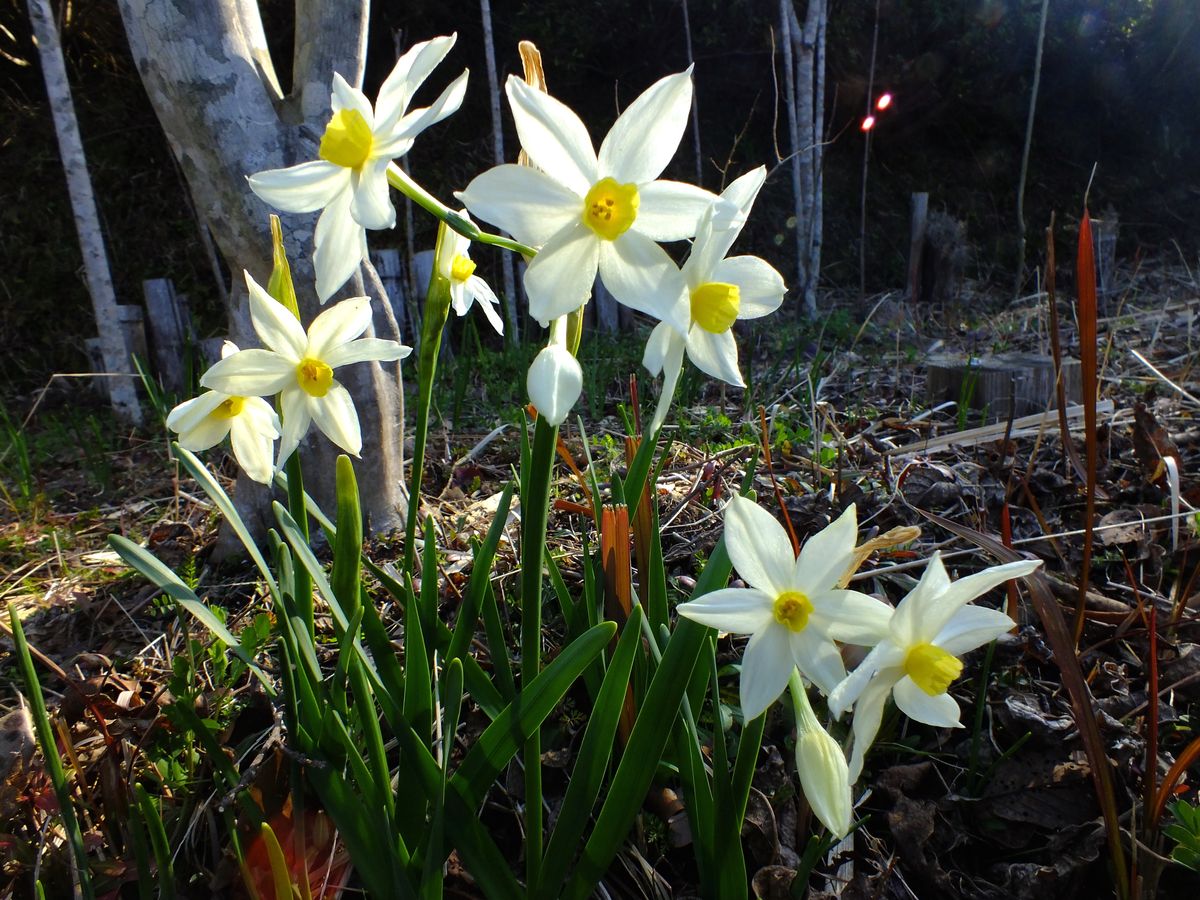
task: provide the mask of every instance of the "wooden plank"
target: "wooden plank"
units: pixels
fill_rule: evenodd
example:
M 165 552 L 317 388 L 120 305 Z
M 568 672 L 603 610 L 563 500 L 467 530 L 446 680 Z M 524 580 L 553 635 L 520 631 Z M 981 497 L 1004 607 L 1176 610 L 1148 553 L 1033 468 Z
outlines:
M 952 445 L 963 446 L 973 446 L 1003 437 L 1008 422 L 998 422 L 992 424 L 949 434 L 937 436 L 887 450 L 888 456 L 903 456 L 929 453 L 944 449 Z M 1014 420 L 1011 437 L 1031 436 L 1043 429 L 1050 434 L 1057 433 L 1057 413 L 1053 410 L 1022 417 Z M 1083 406 L 1073 405 L 1066 410 L 1067 421 L 1073 430 L 1083 426 Z M 1097 402 L 1097 415 L 1106 415 L 1113 412 L 1115 407 L 1112 399 Z
M 921 279 L 921 264 L 926 240 L 929 194 L 925 192 L 914 192 L 912 196 L 912 211 L 907 286 L 907 299 L 914 300 L 920 299 Z
M 394 314 L 403 334 L 408 334 L 407 319 L 407 298 L 408 292 L 405 288 L 405 282 L 402 263 L 402 254 L 398 248 L 386 248 L 371 252 L 371 259 L 386 292 Z
M 164 389 L 176 393 L 182 393 L 185 388 L 185 362 L 191 329 L 188 317 L 170 279 L 150 279 L 142 282 L 149 342 L 154 369 Z

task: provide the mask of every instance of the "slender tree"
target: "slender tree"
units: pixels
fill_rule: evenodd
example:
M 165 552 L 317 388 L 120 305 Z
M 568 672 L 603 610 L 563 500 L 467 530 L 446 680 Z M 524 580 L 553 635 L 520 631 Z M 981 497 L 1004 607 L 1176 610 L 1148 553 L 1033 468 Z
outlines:
M 1033 78 L 1018 183 L 1016 210 L 1018 229 L 1018 259 L 1014 290 L 1014 298 L 1019 297 L 1024 277 L 1026 223 L 1024 213 L 1024 200 L 1036 107 L 1039 89 L 1045 35 L 1048 12 L 1049 0 L 1042 0 L 1035 58 Z
M 256 0 L 118 0 L 131 50 L 148 96 L 184 173 L 196 208 L 211 230 L 232 277 L 228 313 L 232 340 L 243 346 L 255 345 L 242 278 L 243 268 L 265 285 L 271 266 L 268 208 L 247 189 L 247 175 L 315 158 L 317 143 L 329 114 L 330 81 L 335 70 L 354 86 L 362 83 L 370 0 L 297 0 L 292 85 L 284 94 L 269 53 Z M 378 530 L 399 525 L 403 511 L 397 383 L 377 364 L 347 367 L 344 382 L 357 402 L 363 433 L 362 461 L 356 463 L 359 481 L 373 486 L 362 498 L 369 525 Z M 316 302 L 310 258 L 315 215 L 283 217 L 304 318 L 314 315 Z M 333 509 L 334 446 L 322 437 L 312 435 L 302 448 L 310 491 L 326 509 Z M 237 485 L 237 504 L 253 528 L 268 525 L 266 493 L 242 476 Z M 392 331 L 383 302 L 375 302 L 377 331 Z M 355 278 L 346 291 L 361 292 L 361 279 Z M 381 290 L 367 271 L 375 292 Z
M 140 424 L 142 416 L 133 381 L 130 354 L 119 319 L 116 299 L 95 200 L 74 108 L 56 23 L 48 0 L 28 0 L 28 10 L 40 57 L 83 258 L 85 274 L 98 331 L 106 385 L 113 410 L 119 418 L 128 423 Z

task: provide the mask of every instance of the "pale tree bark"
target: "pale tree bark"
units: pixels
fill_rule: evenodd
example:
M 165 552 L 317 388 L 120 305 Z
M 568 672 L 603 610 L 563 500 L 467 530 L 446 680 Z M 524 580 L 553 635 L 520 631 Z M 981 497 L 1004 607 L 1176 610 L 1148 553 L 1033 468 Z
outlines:
M 251 173 L 312 160 L 329 111 L 329 91 L 333 72 L 340 72 L 352 85 L 362 83 L 370 0 L 297 0 L 293 86 L 285 95 L 272 65 L 256 0 L 118 0 L 132 53 L 149 98 L 185 176 L 196 209 L 210 229 L 232 276 L 229 306 L 230 338 L 243 347 L 258 346 L 249 321 L 243 269 L 265 286 L 271 270 L 269 208 L 248 190 L 246 179 Z M 370 527 L 385 531 L 402 523 L 399 407 L 395 381 L 378 363 L 339 368 L 338 376 L 355 398 L 363 433 L 362 459 L 354 462 L 360 483 L 370 485 L 361 498 Z M 302 316 L 308 323 L 318 310 L 310 262 L 315 215 L 282 216 Z M 314 430 L 301 447 L 307 490 L 331 513 L 334 506 L 334 460 L 340 450 Z M 272 523 L 267 491 L 243 476 L 238 479 L 235 502 L 252 529 L 261 534 Z M 384 311 L 387 301 L 374 290 L 376 319 L 372 331 L 395 338 Z M 362 280 L 355 277 L 344 292 L 361 292 Z
M 823 167 L 824 145 L 825 43 L 827 20 L 827 0 L 808 0 L 804 22 L 800 23 L 792 0 L 781 0 L 781 28 L 784 50 L 792 174 L 795 197 L 797 263 L 797 291 L 809 317 L 817 314 L 816 294 L 819 280 L 823 231 Z
M 128 424 L 141 424 L 142 415 L 132 377 L 133 368 L 118 313 L 117 304 L 98 214 L 68 81 L 56 23 L 48 0 L 28 0 L 28 10 L 46 85 L 83 259 L 84 269 L 97 327 L 110 402 L 117 417 Z
M 493 134 L 493 164 L 499 166 L 506 162 L 499 86 L 495 54 L 492 14 L 490 0 L 480 0 L 487 76 L 488 80 Z M 507 317 L 509 325 L 508 342 L 514 346 L 519 343 L 521 325 L 512 254 L 504 253 L 502 257 L 502 276 Z

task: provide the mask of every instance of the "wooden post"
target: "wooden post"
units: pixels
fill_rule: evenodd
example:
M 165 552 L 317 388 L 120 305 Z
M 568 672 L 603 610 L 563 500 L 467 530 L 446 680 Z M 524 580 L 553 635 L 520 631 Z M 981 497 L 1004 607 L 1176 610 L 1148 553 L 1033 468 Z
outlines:
M 598 331 L 605 333 L 616 333 L 619 329 L 620 324 L 619 313 L 619 306 L 616 300 L 598 278 L 594 284 L 592 304 L 595 310 L 596 324 Z
M 402 253 L 396 248 L 386 248 L 371 252 L 371 258 L 402 333 L 406 327 L 407 315 L 407 302 L 408 292 L 405 287 L 405 281 L 402 269 Z
M 921 261 L 926 239 L 929 194 L 925 192 L 912 193 L 912 212 L 910 246 L 907 283 L 907 299 L 916 301 L 921 296 Z
M 164 388 L 175 393 L 182 393 L 186 387 L 184 362 L 190 338 L 191 324 L 181 299 L 176 293 L 172 282 L 168 279 L 152 279 L 143 282 L 143 290 L 149 341 L 155 370 Z
M 112 407 L 119 419 L 135 425 L 140 424 L 143 418 L 133 378 L 124 376 L 132 374 L 129 352 L 120 324 L 117 304 L 82 142 L 78 127 L 57 29 L 48 0 L 27 0 L 28 10 L 46 84 L 81 249 L 86 278 L 98 332 L 104 372 L 111 376 L 104 379 Z

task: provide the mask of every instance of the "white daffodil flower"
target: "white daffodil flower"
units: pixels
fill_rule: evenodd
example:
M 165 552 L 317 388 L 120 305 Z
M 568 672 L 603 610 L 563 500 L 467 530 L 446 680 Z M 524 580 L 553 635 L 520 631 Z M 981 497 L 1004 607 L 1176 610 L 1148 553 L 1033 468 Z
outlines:
M 302 213 L 323 210 L 316 227 L 314 261 L 318 294 L 322 304 L 348 280 L 367 253 L 365 229 L 393 228 L 396 218 L 386 173 L 389 163 L 409 152 L 416 137 L 426 128 L 454 113 L 462 103 L 468 74 L 466 69 L 441 95 L 432 106 L 408 110 L 408 106 L 419 87 L 454 46 L 456 34 L 417 44 L 401 57 L 382 86 L 374 108 L 360 89 L 350 86 L 340 74 L 334 74 L 331 101 L 333 114 L 320 140 L 318 159 L 288 168 L 261 172 L 249 177 L 250 188 L 264 201 L 285 212 Z
M 495 331 L 502 336 L 504 324 L 497 310 L 499 299 L 490 286 L 481 278 L 474 274 L 477 265 L 469 256 L 470 240 L 447 227 L 444 234 L 437 262 L 439 274 L 449 282 L 452 305 L 459 318 L 465 316 L 473 302 L 479 306 Z M 470 221 L 464 210 L 461 214 Z
M 369 297 L 348 298 L 319 314 L 306 333 L 299 321 L 246 273 L 253 327 L 267 349 L 242 350 L 218 362 L 201 378 L 201 385 L 236 396 L 280 394 L 283 425 L 277 465 L 282 466 L 300 442 L 312 422 L 336 444 L 352 455 L 359 455 L 362 443 L 358 416 L 349 392 L 333 376 L 333 369 L 353 362 L 401 360 L 412 351 L 398 342 L 373 338 L 356 339 L 370 326 L 372 316 Z
M 885 635 L 893 610 L 888 604 L 862 593 L 834 587 L 852 564 L 857 531 L 855 506 L 851 505 L 840 517 L 805 543 L 797 559 L 783 527 L 771 514 L 746 498 L 736 496 L 725 509 L 725 546 L 737 573 L 751 587 L 720 589 L 677 607 L 680 614 L 720 631 L 752 635 L 743 658 L 740 687 L 743 716 L 749 721 L 763 712 L 782 692 L 794 668 L 826 694 L 846 676 L 837 641 L 870 647 Z
M 655 433 L 664 421 L 679 377 L 685 353 L 702 372 L 738 387 L 744 387 L 738 363 L 738 348 L 731 328 L 735 321 L 766 316 L 780 307 L 786 290 L 782 276 L 764 260 L 753 256 L 725 257 L 741 231 L 767 174 L 762 166 L 733 181 L 721 195 L 721 203 L 713 203 L 700 219 L 692 250 L 682 269 L 689 299 L 689 327 L 682 333 L 663 321 L 650 333 L 642 364 L 655 376 L 665 372 L 661 396 L 650 431 Z
M 597 273 L 616 301 L 687 331 L 688 313 L 683 277 L 670 257 L 656 242 L 692 238 L 702 213 L 715 198 L 709 191 L 679 182 L 657 180 L 676 150 L 686 126 L 692 96 L 691 69 L 659 80 L 632 103 L 618 118 L 596 153 L 583 121 L 564 104 L 513 76 L 506 87 L 519 136 L 533 166 L 502 165 L 480 174 L 458 196 L 476 215 L 510 232 L 518 241 L 540 249 L 526 271 L 525 284 L 532 316 L 544 324 L 586 304 Z
M 582 392 L 582 370 L 577 360 L 567 347 L 567 321 L 565 315 L 552 323 L 550 341 L 537 355 L 527 374 L 527 389 L 529 398 L 541 416 L 554 426 L 562 424 Z
M 987 569 L 951 583 L 939 555 L 935 553 L 916 587 L 897 605 L 886 634 L 857 667 L 829 696 L 829 710 L 837 717 L 854 704 L 853 726 L 854 744 L 850 766 L 851 782 L 858 780 L 866 752 L 876 736 L 889 694 L 907 717 L 935 727 L 961 727 L 959 705 L 946 691 L 964 667 L 957 657 L 1005 634 L 1016 625 L 1008 616 L 997 610 L 966 605 L 971 601 L 1008 580 L 1033 573 L 1041 561 L 1019 561 Z
M 235 459 L 246 474 L 255 481 L 265 484 L 270 483 L 273 473 L 273 443 L 280 435 L 280 424 L 277 414 L 265 400 L 257 396 L 230 395 L 219 391 L 208 391 L 176 406 L 167 417 L 166 426 L 179 434 L 179 444 L 190 451 L 199 452 L 213 447 L 229 435 Z M 226 340 L 222 352 L 223 358 L 238 352 L 237 346 Z
M 797 770 L 805 796 L 816 817 L 839 839 L 848 834 L 852 821 L 853 803 L 847 762 L 844 752 L 837 742 L 825 729 L 815 715 L 802 684 L 797 679 L 792 682 L 792 694 L 797 727 L 796 756 Z

